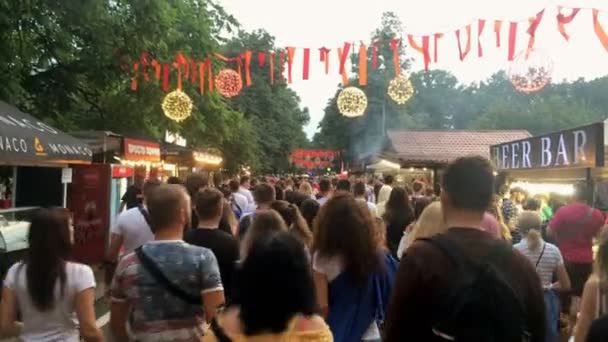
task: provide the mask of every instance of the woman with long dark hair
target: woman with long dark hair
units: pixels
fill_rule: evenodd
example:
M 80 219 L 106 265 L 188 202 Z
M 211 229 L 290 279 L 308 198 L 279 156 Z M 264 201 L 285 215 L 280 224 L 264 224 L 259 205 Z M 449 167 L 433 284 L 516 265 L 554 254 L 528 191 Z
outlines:
M 28 236 L 29 248 L 25 261 L 17 263 L 9 269 L 5 281 L 2 295 L 0 328 L 4 336 L 16 336 L 25 341 L 61 341 L 78 342 L 80 336 L 86 341 L 103 341 L 103 336 L 97 327 L 93 305 L 95 296 L 95 278 L 90 267 L 68 261 L 72 243 L 72 235 L 70 227 L 70 218 L 67 212 L 61 209 L 40 209 L 32 218 Z M 23 323 L 17 322 L 17 313 L 20 313 Z
M 400 241 L 403 235 L 404 230 L 415 220 L 414 213 L 407 191 L 401 187 L 395 187 L 391 192 L 384 211 L 383 218 L 387 227 L 387 241 L 389 249 L 393 256 L 397 257 L 397 252 Z
M 380 341 L 380 333 L 377 322 L 382 320 L 394 276 L 395 268 L 393 261 L 378 242 L 376 231 L 376 223 L 370 211 L 365 204 L 358 201 L 349 193 L 338 192 L 322 206 L 315 223 L 313 247 L 313 268 L 319 309 L 326 318 L 336 342 Z
M 255 341 L 328 342 L 332 341 L 332 334 L 323 319 L 315 314 L 316 308 L 313 279 L 311 274 L 309 261 L 303 244 L 297 238 L 286 232 L 281 231 L 258 236 L 252 243 L 247 256 L 238 273 L 235 290 L 235 305 L 219 315 L 209 332 L 203 339 L 204 342 Z

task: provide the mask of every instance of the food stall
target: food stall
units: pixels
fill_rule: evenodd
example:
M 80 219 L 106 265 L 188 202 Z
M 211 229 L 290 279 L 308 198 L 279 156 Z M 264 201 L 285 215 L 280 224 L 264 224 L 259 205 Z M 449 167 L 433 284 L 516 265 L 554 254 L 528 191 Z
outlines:
M 0 207 L 0 275 L 2 275 L 13 262 L 21 257 L 27 248 L 28 221 L 32 211 L 39 207 L 47 207 L 51 206 L 65 207 L 68 202 L 68 185 L 71 181 L 72 168 L 77 165 L 91 164 L 92 151 L 86 144 L 67 134 L 0 100 Z M 68 206 L 73 213 L 73 208 Z
M 406 130 L 404 131 L 391 131 L 387 132 L 388 141 L 387 148 L 380 154 L 371 159 L 365 169 L 379 176 L 390 174 L 394 176 L 398 184 L 411 184 L 415 181 L 421 181 L 427 184 L 434 184 L 438 182 L 444 167 L 450 162 L 457 158 L 469 155 L 477 155 L 489 157 L 489 146 L 513 140 L 530 137 L 529 131 L 521 130 Z
M 589 201 L 597 200 L 597 184 L 602 184 L 606 178 L 608 171 L 604 170 L 606 122 L 602 122 L 575 128 L 494 145 L 490 149 L 491 158 L 499 174 L 499 182 L 508 184 L 512 187 L 519 187 L 525 190 L 532 196 L 541 194 L 546 195 L 554 194 L 562 196 L 569 196 L 573 194 L 575 183 L 585 183 L 588 189 Z

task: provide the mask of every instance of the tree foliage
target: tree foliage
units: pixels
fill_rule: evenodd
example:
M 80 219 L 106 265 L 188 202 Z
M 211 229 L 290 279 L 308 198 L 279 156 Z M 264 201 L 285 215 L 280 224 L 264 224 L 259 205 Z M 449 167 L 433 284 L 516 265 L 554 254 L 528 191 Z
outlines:
M 133 63 L 144 50 L 161 62 L 171 63 L 178 51 L 199 60 L 229 44 L 227 50 L 236 53 L 237 46 L 261 50 L 273 47 L 272 37 L 267 34 L 242 34 L 232 40 L 233 32 L 238 30 L 238 22 L 215 2 L 203 0 L 162 0 L 66 1 L 34 0 L 22 1 L 0 0 L 0 98 L 64 130 L 110 130 L 124 134 L 143 133 L 161 139 L 166 129 L 182 134 L 192 146 L 217 148 L 223 152 L 228 168 L 236 172 L 242 165 L 259 166 L 267 171 L 286 166 L 288 149 L 303 140 L 302 125 L 308 121 L 307 111 L 299 109 L 299 98 L 285 86 L 271 87 L 261 75 L 254 74 L 255 86 L 245 90 L 242 99 L 227 101 L 215 92 L 200 96 L 198 86 L 184 80 L 184 90 L 193 100 L 195 109 L 190 119 L 178 124 L 164 117 L 160 106 L 164 93 L 152 74 L 149 83 L 140 78 L 139 88 L 135 93 L 129 89 Z M 171 88 L 176 88 L 176 74 L 171 72 Z M 214 72 L 224 67 L 223 63 L 215 62 Z M 284 151 L 277 150 L 282 144 Z
M 368 85 L 361 88 L 366 94 L 368 99 L 368 106 L 364 116 L 353 119 L 342 116 L 337 109 L 337 97 L 342 87 L 340 87 L 333 98 L 329 100 L 324 112 L 324 116 L 319 125 L 320 130 L 315 136 L 312 143 L 317 146 L 333 148 L 346 151 L 348 156 L 363 155 L 380 151 L 384 147 L 385 128 L 405 125 L 418 126 L 417 119 L 407 114 L 405 107 L 397 105 L 389 99 L 386 93 L 389 82 L 394 78 L 395 72 L 393 61 L 393 52 L 387 42 L 395 38 L 401 38 L 402 23 L 394 13 L 387 12 L 382 15 L 381 26 L 372 35 L 372 41 L 379 41 L 383 43 L 378 46 L 378 70 L 372 70 L 371 63 L 372 54 L 368 53 Z M 353 53 L 352 57 L 354 77 L 349 78 L 349 85 L 359 85 L 358 64 L 359 58 L 358 53 Z M 399 53 L 402 61 L 401 70 L 405 73 L 409 68 L 409 61 L 405 55 L 405 47 L 402 43 L 399 48 Z
M 244 87 L 240 95 L 228 101 L 231 108 L 243 113 L 252 124 L 256 137 L 249 142 L 255 143 L 257 160 L 256 169 L 265 173 L 270 173 L 289 169 L 289 154 L 293 149 L 307 146 L 307 140 L 302 127 L 309 122 L 308 108 L 300 108 L 300 99 L 294 91 L 287 87 L 285 78 L 278 78 L 280 65 L 276 64 L 274 72 L 277 77 L 274 84 L 270 85 L 270 71 L 268 65 L 261 68 L 252 63 L 251 68 L 252 86 Z M 224 47 L 225 53 L 229 55 L 236 55 L 248 49 L 255 51 L 277 51 L 273 37 L 262 29 L 250 33 L 242 31 Z
M 535 135 L 574 127 L 606 119 L 608 104 L 608 76 L 589 81 L 581 80 L 551 84 L 535 94 L 526 94 L 516 91 L 504 71 L 499 71 L 480 83 L 462 84 L 450 71 L 440 70 L 420 71 L 411 73 L 410 77 L 416 93 L 406 104 L 398 106 L 390 98 L 387 102 L 386 125 L 382 124 L 381 105 L 386 99 L 386 88 L 394 73 L 390 50 L 385 50 L 381 52 L 382 67 L 377 71 L 370 71 L 368 86 L 362 87 L 371 103 L 363 117 L 352 119 L 341 116 L 338 111 L 336 101 L 340 87 L 333 98 L 329 100 L 313 142 L 317 146 L 351 151 L 353 157 L 362 157 L 371 152 L 378 151 L 382 145 L 383 129 L 414 129 L 421 128 L 444 129 L 526 129 Z M 397 20 L 392 14 L 386 13 L 380 28 L 374 34 L 374 38 L 380 37 L 385 44 L 392 37 L 398 36 L 397 25 L 390 25 L 388 21 Z M 356 85 L 357 78 L 350 80 Z

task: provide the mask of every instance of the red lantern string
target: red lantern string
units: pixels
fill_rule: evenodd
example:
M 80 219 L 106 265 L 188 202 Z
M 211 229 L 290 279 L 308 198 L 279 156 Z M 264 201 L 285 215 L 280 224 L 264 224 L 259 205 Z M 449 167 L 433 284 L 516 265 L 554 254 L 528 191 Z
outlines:
M 305 48 L 303 51 L 303 76 L 302 74 L 303 80 L 307 80 L 309 79 L 310 53 L 310 48 Z
M 140 61 L 142 68 L 143 73 L 144 75 L 144 79 L 145 81 L 149 81 L 148 68 L 148 53 L 144 51 L 144 52 L 141 53 Z
M 501 36 L 500 36 L 502 25 L 502 21 L 500 20 L 495 20 L 494 25 L 494 29 L 496 40 L 496 47 L 500 47 L 501 45 Z
M 138 83 L 137 76 L 139 69 L 140 65 L 139 62 L 135 62 L 133 66 L 134 75 L 132 76 L 131 85 L 131 90 L 135 91 L 138 87 Z
M 535 41 L 535 35 L 536 31 L 542 20 L 544 14 L 544 10 L 542 10 L 533 18 L 529 20 L 530 24 L 529 29 L 528 27 L 527 33 L 530 35 L 528 45 L 528 50 L 530 50 L 533 48 Z
M 181 90 L 182 88 L 182 65 L 185 69 L 184 73 L 184 77 L 188 78 L 188 70 L 189 66 L 188 62 L 181 52 L 178 52 L 178 53 L 175 58 L 175 63 L 174 61 L 173 66 L 177 69 L 178 73 L 177 85 L 177 89 Z
M 251 86 L 252 82 L 250 71 L 250 65 L 252 56 L 252 52 L 251 50 L 247 50 L 245 53 L 245 72 L 246 78 L 245 76 L 247 86 Z
M 266 53 L 264 52 L 258 52 L 258 63 L 260 68 L 264 67 L 266 59 Z
M 206 64 L 205 62 L 200 62 L 198 63 L 199 75 L 199 85 L 200 95 L 204 95 L 205 72 Z
M 372 66 L 373 70 L 377 70 L 378 66 L 378 47 L 379 41 L 374 41 L 372 44 Z
M 478 44 L 478 57 L 483 57 L 483 51 L 481 43 L 481 36 L 484 30 L 486 21 L 482 19 L 481 19 L 479 20 L 478 21 L 478 36 L 477 40 Z
M 170 69 L 170 65 L 166 63 L 162 66 L 163 79 L 162 84 L 162 88 L 164 92 L 168 92 L 169 88 L 169 81 Z
M 161 66 L 159 62 L 155 59 L 154 58 L 151 62 L 151 66 L 153 66 L 155 70 L 155 77 L 157 81 L 160 80 L 161 70 Z
M 437 63 L 438 59 L 438 47 L 439 39 L 443 38 L 443 34 L 441 33 L 438 33 L 434 34 L 434 62 Z
M 343 72 L 341 72 L 342 82 L 342 86 L 344 87 L 348 85 L 348 78 L 346 72 L 344 68 L 340 68 L 343 69 Z M 342 48 L 338 48 L 337 51 L 340 62 L 342 60 L 343 52 Z
M 363 86 L 367 85 L 367 47 L 362 43 L 361 43 L 359 51 L 359 86 Z
M 213 91 L 214 87 L 214 83 L 213 74 L 212 64 L 211 57 L 209 56 L 207 56 L 205 63 L 207 68 L 208 82 L 208 87 L 209 91 Z
M 340 66 L 339 70 L 340 74 L 344 74 L 346 73 L 345 68 L 345 64 L 348 57 L 351 46 L 351 43 L 346 42 L 345 41 L 344 46 L 341 50 L 340 48 L 339 57 Z
M 467 41 L 466 46 L 464 52 L 461 45 L 460 34 L 460 29 L 456 30 L 455 34 L 457 39 L 459 53 L 459 57 L 461 61 L 465 61 L 464 60 L 470 51 L 471 49 L 471 25 L 467 25 L 466 27 L 467 37 Z
M 287 56 L 288 62 L 287 60 L 288 66 L 288 83 L 291 84 L 292 82 L 292 70 L 295 52 L 295 47 L 287 47 Z
M 396 77 L 400 75 L 400 68 L 401 68 L 400 64 L 399 55 L 399 51 L 398 49 L 401 41 L 398 39 L 391 39 L 389 44 L 391 49 L 393 52 L 393 60 L 395 71 L 395 75 Z
M 284 70 L 285 56 L 284 52 L 280 52 L 279 55 L 279 81 L 283 81 Z
M 517 31 L 518 23 L 516 22 L 512 22 L 510 23 L 509 32 L 509 38 L 508 55 L 508 59 L 509 61 L 513 61 L 515 56 L 516 42 Z
M 581 9 L 579 8 L 574 8 L 572 12 L 569 16 L 564 16 L 561 12 L 563 8 L 562 7 L 558 7 L 558 13 L 557 17 L 558 25 L 558 30 L 563 37 L 564 37 L 566 41 L 569 41 L 570 36 L 568 34 L 565 29 L 565 25 L 571 23 L 574 19 Z
M 196 80 L 196 62 L 194 58 L 190 58 L 190 79 L 192 84 L 195 84 Z
M 329 72 L 329 53 L 331 50 L 325 47 L 323 47 L 319 49 L 320 51 L 320 62 L 324 62 L 325 64 L 325 74 L 327 75 Z
M 411 47 L 415 50 L 422 54 L 423 54 L 424 59 L 425 69 L 427 72 L 429 67 L 430 62 L 429 43 L 429 36 L 423 36 L 422 39 L 422 47 L 415 41 L 412 35 L 408 35 L 408 40 Z
M 274 83 L 274 63 L 275 53 L 271 53 L 270 56 L 269 64 L 270 70 L 270 80 L 272 86 Z
M 608 34 L 603 28 L 600 22 L 599 21 L 599 10 L 595 9 L 594 8 L 592 13 L 593 15 L 594 30 L 603 47 L 608 51 Z

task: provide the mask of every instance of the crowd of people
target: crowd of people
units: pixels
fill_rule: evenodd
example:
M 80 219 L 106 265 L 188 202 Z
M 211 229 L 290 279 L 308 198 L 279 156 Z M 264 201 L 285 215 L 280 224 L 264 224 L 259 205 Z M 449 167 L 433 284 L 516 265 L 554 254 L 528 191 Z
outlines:
M 201 175 L 192 175 L 182 183 L 174 178 L 167 184 L 138 180 L 141 193 L 129 189 L 127 210 L 121 213 L 112 229 L 105 264 L 113 341 L 291 341 L 433 341 L 560 342 L 560 329 L 576 323 L 575 342 L 607 341 L 608 230 L 603 230 L 604 214 L 586 204 L 582 187 L 572 202 L 559 208 L 551 207 L 545 198 L 527 199 L 523 190 L 506 188 L 495 194 L 495 175 L 490 162 L 480 157 L 466 157 L 454 161 L 445 168 L 440 187 L 419 180 L 399 186 L 394 178 L 352 177 L 345 179 L 326 177 L 264 177 L 257 179 L 248 176 L 211 182 Z M 90 267 L 69 261 L 72 234 L 69 213 L 59 209 L 40 209 L 31 221 L 28 258 L 12 266 L 4 282 L 0 312 L 0 330 L 4 336 L 18 336 L 25 341 L 101 341 L 107 339 L 95 325 L 94 300 L 95 279 Z M 592 248 L 596 237 L 598 246 L 595 269 Z

